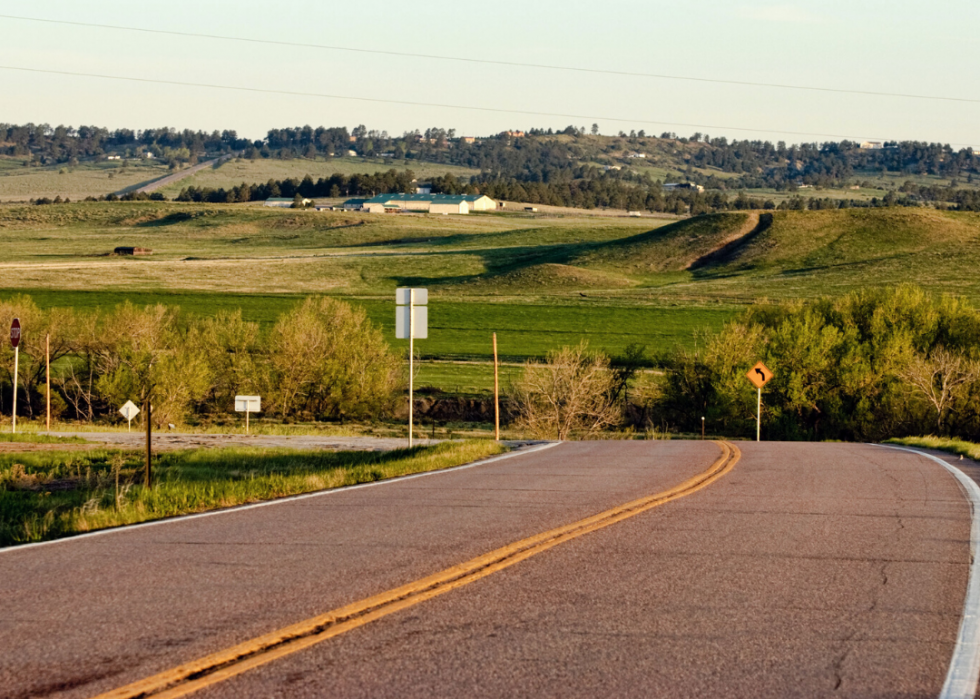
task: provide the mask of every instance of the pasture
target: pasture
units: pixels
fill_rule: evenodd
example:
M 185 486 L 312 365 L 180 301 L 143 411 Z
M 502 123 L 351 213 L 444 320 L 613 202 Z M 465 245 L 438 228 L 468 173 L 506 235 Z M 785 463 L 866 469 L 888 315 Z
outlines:
M 106 307 L 128 299 L 137 304 L 168 303 L 201 315 L 241 307 L 244 317 L 269 327 L 281 313 L 307 294 L 328 294 L 362 306 L 394 346 L 392 299 L 396 286 L 412 285 L 430 288 L 430 336 L 418 345 L 424 359 L 419 383 L 466 395 L 490 389 L 491 333 L 497 332 L 502 360 L 515 364 L 582 340 L 615 356 L 631 343 L 644 344 L 651 359 L 677 345 L 695 347 L 698 330 L 717 330 L 744 306 L 762 299 L 782 300 L 841 294 L 866 286 L 912 282 L 934 292 L 950 291 L 980 301 L 980 284 L 971 273 L 980 245 L 980 215 L 921 209 L 886 209 L 796 212 L 714 214 L 685 220 L 502 213 L 464 216 L 386 215 L 265 209 L 260 206 L 131 202 L 0 208 L 2 294 L 30 293 L 41 306 Z M 137 258 L 106 255 L 118 245 L 149 247 L 154 254 Z

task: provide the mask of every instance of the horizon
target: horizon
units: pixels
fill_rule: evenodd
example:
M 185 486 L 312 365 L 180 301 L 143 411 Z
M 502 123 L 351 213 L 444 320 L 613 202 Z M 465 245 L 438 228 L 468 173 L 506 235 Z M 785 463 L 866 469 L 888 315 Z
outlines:
M 972 30 L 980 8 L 966 0 L 954 0 L 927 14 L 876 0 L 856 6 L 835 0 L 817 9 L 804 2 L 706 2 L 696 16 L 667 3 L 617 2 L 606 9 L 611 25 L 596 24 L 594 13 L 573 12 L 551 0 L 530 7 L 507 0 L 489 14 L 474 3 L 432 3 L 427 14 L 378 0 L 355 7 L 328 8 L 301 0 L 287 16 L 251 2 L 234 11 L 177 0 L 166 8 L 135 7 L 117 0 L 105 0 L 82 8 L 64 0 L 51 0 L 21 11 L 11 2 L 0 2 L 0 25 L 8 29 L 0 61 L 8 101 L 4 117 L 17 124 L 97 124 L 111 130 L 155 122 L 195 131 L 233 130 L 253 141 L 263 137 L 272 124 L 363 124 L 395 134 L 452 123 L 460 135 L 496 134 L 507 129 L 589 127 L 595 121 L 604 135 L 643 129 L 654 134 L 672 131 L 683 137 L 696 131 L 735 140 L 805 143 L 875 140 L 939 143 L 959 148 L 980 146 L 975 130 L 980 77 L 958 67 L 976 65 L 980 52 Z M 459 23 L 431 21 L 459 17 Z

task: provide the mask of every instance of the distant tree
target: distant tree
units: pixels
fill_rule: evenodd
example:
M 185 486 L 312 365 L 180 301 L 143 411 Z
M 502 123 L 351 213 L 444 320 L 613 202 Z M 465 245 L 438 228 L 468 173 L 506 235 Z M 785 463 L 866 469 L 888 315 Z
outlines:
M 593 123 L 591 130 L 592 135 L 598 135 L 599 131 L 599 127 L 597 123 Z

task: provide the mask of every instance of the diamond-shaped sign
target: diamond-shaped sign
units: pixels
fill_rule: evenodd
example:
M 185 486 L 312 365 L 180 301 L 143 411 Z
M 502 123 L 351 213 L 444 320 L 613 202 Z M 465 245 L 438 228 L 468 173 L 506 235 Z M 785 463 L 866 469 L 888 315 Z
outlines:
M 746 375 L 749 380 L 756 388 L 760 389 L 773 378 L 773 373 L 765 366 L 763 362 L 759 361 L 753 368 L 748 371 Z

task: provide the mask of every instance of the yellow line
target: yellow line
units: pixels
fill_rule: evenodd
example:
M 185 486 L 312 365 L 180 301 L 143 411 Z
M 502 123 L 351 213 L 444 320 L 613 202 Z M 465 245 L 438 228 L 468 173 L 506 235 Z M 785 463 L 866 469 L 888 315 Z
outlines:
M 621 521 L 645 511 L 700 490 L 728 473 L 740 458 L 740 452 L 733 444 L 717 442 L 723 453 L 708 470 L 668 490 L 630 502 L 576 522 L 524 539 L 421 579 L 241 643 L 229 648 L 100 695 L 94 699 L 130 699 L 149 696 L 160 699 L 184 696 L 399 611 L 478 580 L 564 542 Z

